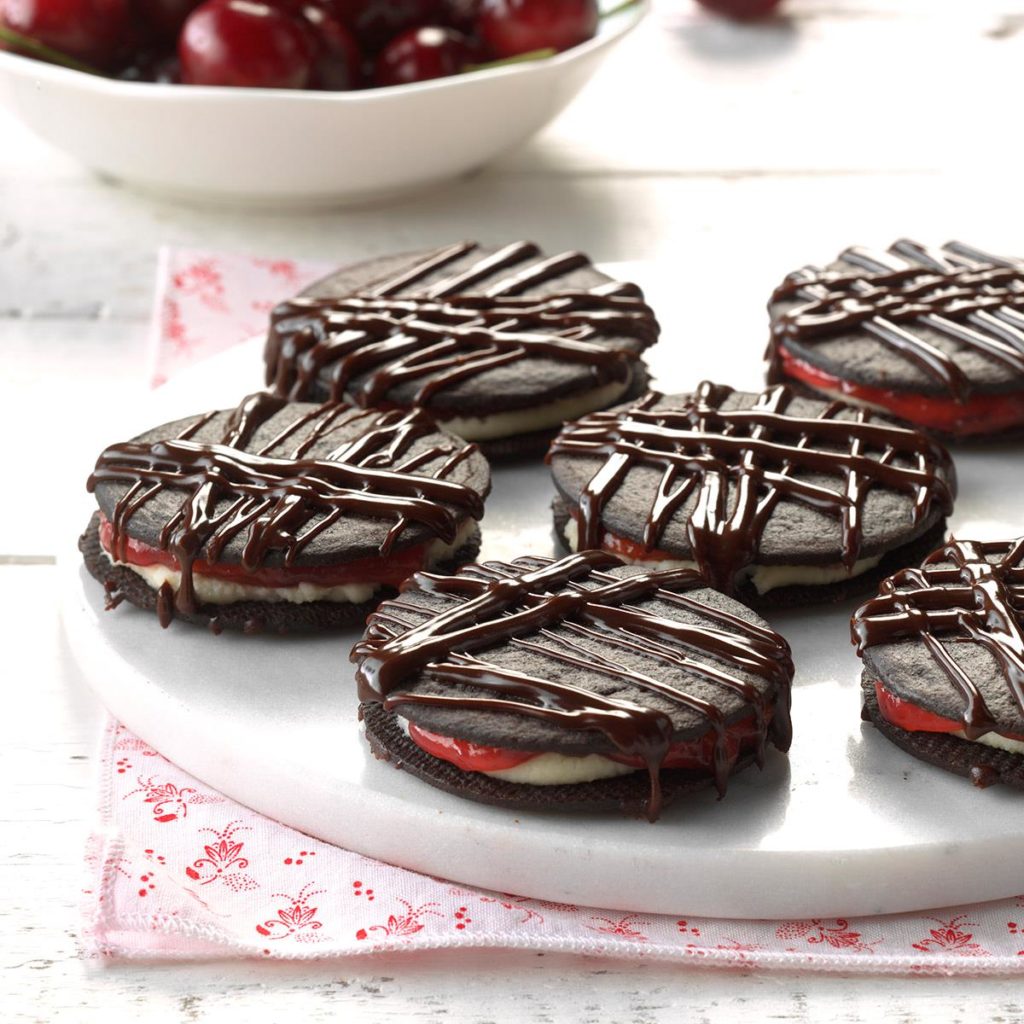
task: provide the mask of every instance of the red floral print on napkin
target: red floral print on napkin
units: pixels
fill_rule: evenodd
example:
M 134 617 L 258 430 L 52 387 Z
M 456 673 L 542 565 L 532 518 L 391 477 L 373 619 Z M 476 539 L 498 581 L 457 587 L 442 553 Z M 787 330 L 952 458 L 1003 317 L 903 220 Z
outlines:
M 276 303 L 293 295 L 332 269 L 332 263 L 263 258 L 186 249 L 168 249 L 162 251 L 151 345 L 151 382 L 155 387 L 189 364 L 213 355 L 263 332 L 270 311 Z

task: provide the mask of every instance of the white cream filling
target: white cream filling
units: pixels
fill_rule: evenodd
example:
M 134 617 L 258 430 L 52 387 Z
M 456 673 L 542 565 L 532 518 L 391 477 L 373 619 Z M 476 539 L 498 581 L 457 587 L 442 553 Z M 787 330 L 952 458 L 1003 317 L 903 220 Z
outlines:
M 305 582 L 283 587 L 267 587 L 214 578 L 197 572 L 192 575 L 197 600 L 204 604 L 227 604 L 242 601 L 268 601 L 300 604 L 318 601 L 358 604 L 369 600 L 383 584 L 377 583 L 351 583 L 326 586 Z M 113 564 L 127 567 L 141 577 L 155 590 L 167 582 L 175 592 L 180 588 L 181 572 L 163 565 L 143 566 L 116 561 L 105 551 L 106 556 Z M 475 528 L 475 520 L 469 519 L 459 528 L 454 541 L 450 544 L 438 539 L 431 542 L 426 553 L 426 569 L 431 567 L 455 554 L 466 542 Z
M 869 401 L 855 394 L 847 392 L 839 388 L 824 386 L 818 383 L 811 383 L 796 377 L 801 383 L 821 395 L 839 400 L 845 403 L 879 413 L 890 417 L 894 415 L 893 410 L 883 405 Z
M 593 754 L 578 756 L 572 756 L 551 752 L 546 752 L 511 768 L 481 773 L 508 782 L 539 786 L 583 783 L 628 774 L 638 770 L 601 755 Z
M 438 420 L 441 427 L 469 441 L 485 441 L 528 433 L 560 426 L 566 421 L 612 404 L 626 392 L 632 383 L 632 374 L 624 381 L 615 381 L 577 395 L 558 400 L 542 406 L 516 411 L 510 411 L 482 417 L 456 417 Z
M 628 774 L 638 770 L 601 755 L 592 754 L 580 756 L 572 756 L 546 751 L 512 768 L 481 772 L 480 774 L 514 783 L 540 786 L 583 783 Z M 409 736 L 408 721 L 400 716 L 396 716 L 400 728 Z
M 883 556 L 879 555 L 858 559 L 850 570 L 841 564 L 794 566 L 782 565 L 750 565 L 741 570 L 741 574 L 749 578 L 760 595 L 772 590 L 791 585 L 822 585 L 856 577 L 879 564 Z M 690 560 L 653 560 L 635 559 L 615 551 L 615 554 L 625 562 L 641 565 L 656 570 L 682 568 L 697 569 L 697 563 Z M 578 523 L 571 516 L 563 531 L 571 551 L 578 551 Z
M 973 742 L 1009 752 L 1020 754 L 1024 754 L 1024 742 L 1010 739 L 996 732 L 990 732 L 968 742 Z M 969 739 L 961 729 L 950 734 L 965 740 Z

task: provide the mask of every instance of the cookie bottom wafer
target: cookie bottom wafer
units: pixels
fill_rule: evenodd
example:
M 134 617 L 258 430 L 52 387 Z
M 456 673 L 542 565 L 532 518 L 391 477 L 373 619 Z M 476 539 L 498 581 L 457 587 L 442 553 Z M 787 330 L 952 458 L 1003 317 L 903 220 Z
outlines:
M 976 787 L 983 788 L 999 783 L 1024 790 L 1024 755 L 1001 750 L 943 733 L 904 730 L 892 724 L 882 716 L 875 693 L 875 682 L 864 677 L 862 681 L 863 697 L 862 717 L 873 724 L 887 739 L 916 758 L 969 779 Z
M 873 592 L 882 580 L 904 567 L 917 564 L 943 541 L 946 529 L 945 520 L 941 520 L 916 539 L 885 554 L 878 565 L 854 577 L 833 583 L 813 585 L 804 584 L 780 587 L 761 594 L 750 583 L 738 585 L 734 596 L 749 607 L 760 610 L 804 606 L 825 603 L 837 603 Z M 570 517 L 566 504 L 559 496 L 551 502 L 556 537 L 562 551 L 571 551 L 565 533 Z
M 543 786 L 512 783 L 478 772 L 465 771 L 428 753 L 414 743 L 399 725 L 397 716 L 377 703 L 367 702 L 359 706 L 368 741 L 375 756 L 441 789 L 463 798 L 489 804 L 523 810 L 578 812 L 620 810 L 643 817 L 650 790 L 650 780 L 646 771 L 638 770 L 629 774 L 587 783 Z M 712 775 L 665 768 L 660 774 L 663 805 L 682 795 L 706 788 L 713 783 Z M 754 759 L 752 755 L 737 760 L 733 773 L 750 765 Z
M 175 617 L 219 631 L 224 629 L 251 633 L 270 633 L 285 634 L 318 632 L 362 625 L 367 615 L 383 600 L 398 593 L 394 587 L 381 586 L 371 599 L 358 603 L 319 601 L 296 603 L 281 601 L 241 601 L 224 604 L 200 604 L 194 613 L 177 611 Z M 87 569 L 106 589 L 110 601 L 119 603 L 121 599 L 150 612 L 156 609 L 158 592 L 130 568 L 112 563 L 99 542 L 99 514 L 94 514 L 78 543 Z M 480 537 L 478 529 L 470 542 L 462 547 L 453 559 L 438 567 L 438 571 L 451 571 L 458 565 L 473 559 L 479 551 Z

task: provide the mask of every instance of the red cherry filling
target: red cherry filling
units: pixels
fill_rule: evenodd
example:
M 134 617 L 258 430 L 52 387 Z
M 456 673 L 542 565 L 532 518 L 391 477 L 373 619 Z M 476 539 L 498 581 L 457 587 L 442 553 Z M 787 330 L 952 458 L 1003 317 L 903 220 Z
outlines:
M 564 50 L 579 44 L 595 36 L 598 24 L 598 9 L 596 0 L 481 0 L 477 20 L 477 29 L 482 41 L 495 58 L 506 58 L 533 51 L 545 49 Z
M 515 750 L 477 744 L 469 741 L 436 734 L 409 722 L 409 734 L 414 743 L 431 755 L 449 762 L 464 771 L 493 772 L 515 767 L 543 755 L 546 751 Z M 662 764 L 662 768 L 701 771 L 712 771 L 714 762 L 715 734 L 712 730 L 696 740 L 679 742 L 672 745 Z M 755 718 L 751 715 L 728 727 L 724 735 L 725 749 L 728 760 L 734 760 L 740 753 L 755 749 L 758 741 L 758 730 Z M 622 764 L 639 769 L 647 767 L 642 758 L 618 753 L 608 753 L 603 756 Z
M 381 52 L 376 62 L 374 80 L 376 85 L 385 86 L 400 85 L 458 74 L 475 59 L 474 47 L 470 39 L 454 29 L 429 26 L 409 30 L 390 42 Z
M 876 698 L 881 716 L 896 727 L 911 732 L 919 731 L 923 732 L 946 733 L 958 732 L 964 730 L 964 723 L 940 716 L 899 697 L 884 687 L 882 683 L 876 681 L 874 685 Z M 1024 734 L 999 733 L 1009 739 L 1024 743 Z
M 506 749 L 478 744 L 430 732 L 410 722 L 408 726 L 410 737 L 417 746 L 436 757 L 449 762 L 466 771 L 492 772 L 514 767 L 538 756 L 535 752 Z
M 183 81 L 189 84 L 300 89 L 310 85 L 317 49 L 312 34 L 300 21 L 281 9 L 253 0 L 207 0 L 186 19 L 179 40 L 179 52 Z
M 867 386 L 843 380 L 793 355 L 785 347 L 779 346 L 783 376 L 803 382 L 816 390 L 885 409 L 902 420 L 958 437 L 1001 432 L 1024 424 L 1024 392 L 996 395 L 982 395 L 961 403 L 949 398 L 920 395 Z
M 342 565 L 289 568 L 263 567 L 250 571 L 237 564 L 213 563 L 197 559 L 193 565 L 193 573 L 198 576 L 257 587 L 285 588 L 305 583 L 326 587 L 355 583 L 378 583 L 396 586 L 411 575 L 425 567 L 427 544 L 420 544 L 392 554 L 386 559 L 371 556 L 346 562 Z M 100 518 L 100 542 L 105 551 L 118 561 L 141 567 L 161 565 L 179 572 L 179 563 L 169 552 L 143 543 L 131 537 L 122 537 L 121 551 L 113 552 L 113 527 L 105 517 Z
M 597 547 L 601 550 L 615 554 L 629 561 L 668 561 L 677 562 L 685 560 L 678 555 L 658 548 L 647 549 L 642 543 L 621 537 L 606 530 L 602 529 Z M 579 514 L 577 510 L 570 513 L 579 528 Z

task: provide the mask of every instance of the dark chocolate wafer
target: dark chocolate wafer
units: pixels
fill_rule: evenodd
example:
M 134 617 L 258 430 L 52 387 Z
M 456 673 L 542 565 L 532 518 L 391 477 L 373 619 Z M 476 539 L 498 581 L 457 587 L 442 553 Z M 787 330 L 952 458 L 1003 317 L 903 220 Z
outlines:
M 863 718 L 874 725 L 888 739 L 903 750 L 917 758 L 947 771 L 966 777 L 977 787 L 984 788 L 998 783 L 1024 789 L 1024 755 L 987 746 L 944 733 L 904 730 L 894 725 L 882 716 L 876 696 L 874 682 L 866 677 L 863 683 Z
M 218 606 L 217 619 L 236 625 L 259 617 L 276 628 L 353 621 L 358 612 L 301 609 L 302 605 L 333 601 L 361 606 L 377 591 L 395 587 L 415 569 L 446 562 L 478 546 L 477 521 L 490 486 L 488 464 L 475 446 L 442 432 L 422 410 L 383 412 L 333 404 L 293 403 L 261 392 L 245 399 L 233 410 L 206 413 L 159 427 L 129 442 L 111 446 L 101 454 L 88 483 L 99 504 L 98 543 L 109 555 L 110 569 L 117 563 L 135 576 L 152 578 L 153 599 L 138 592 L 135 580 L 120 579 L 120 593 L 156 610 L 164 626 L 177 613 L 192 621 L 204 620 L 206 605 Z M 255 601 L 296 606 L 255 616 L 248 607 L 229 610 L 229 604 L 247 605 Z M 111 574 L 97 564 L 90 569 L 105 581 Z
M 540 786 L 513 783 L 475 771 L 465 771 L 428 753 L 414 743 L 399 725 L 396 715 L 375 704 L 365 704 L 363 708 L 363 718 L 367 737 L 374 755 L 442 790 L 483 803 L 522 810 L 579 812 L 616 810 L 634 814 L 642 812 L 649 797 L 650 784 L 647 775 L 641 772 L 585 783 Z M 663 769 L 660 774 L 661 806 L 666 806 L 685 794 L 705 789 L 713 785 L 712 775 L 674 769 Z M 754 757 L 749 754 L 737 762 L 732 769 L 733 774 L 753 763 Z
M 826 268 L 807 267 L 790 274 L 774 292 L 769 307 L 773 327 L 767 355 L 769 381 L 798 380 L 816 390 L 890 411 L 895 416 L 950 437 L 1000 436 L 1024 428 L 1024 261 L 994 255 L 960 242 L 951 242 L 938 249 L 902 238 L 883 252 L 857 246 L 846 249 Z
M 770 604 L 774 590 L 789 590 L 788 599 L 828 600 L 851 591 L 846 585 L 885 564 L 899 564 L 896 553 L 918 554 L 921 545 L 940 536 L 956 491 L 955 473 L 949 453 L 930 437 L 844 403 L 803 398 L 781 384 L 754 395 L 705 381 L 691 394 L 665 396 L 653 392 L 634 403 L 590 415 L 566 426 L 552 445 L 548 458 L 561 505 L 572 517 L 560 525 L 561 534 L 574 549 L 604 548 L 634 561 L 695 563 L 710 584 L 726 593 L 749 594 L 752 588 Z
M 521 460 L 540 461 L 546 454 L 552 442 L 564 424 L 561 424 L 526 434 L 476 442 L 483 453 L 491 462 L 512 462 Z M 638 366 L 634 375 L 634 381 L 628 393 L 622 397 L 624 401 L 631 401 L 639 398 L 649 390 L 650 382 L 646 367 Z
M 300 603 L 281 601 L 237 601 L 225 604 L 197 604 L 194 610 L 176 613 L 176 618 L 209 628 L 216 633 L 227 630 L 249 633 L 293 634 L 314 633 L 362 625 L 368 615 L 383 600 L 397 594 L 397 587 L 383 586 L 369 600 L 357 603 L 333 601 L 312 601 Z M 112 564 L 99 541 L 99 513 L 95 513 L 77 543 L 87 570 L 104 587 L 108 607 L 113 608 L 123 601 L 147 611 L 157 611 L 158 592 L 136 573 L 125 566 Z M 453 558 L 437 565 L 438 571 L 451 571 L 476 557 L 479 551 L 480 539 L 478 530 Z
M 658 326 L 638 287 L 615 281 L 595 270 L 586 256 L 574 251 L 547 257 L 533 243 L 517 242 L 492 251 L 467 241 L 433 250 L 372 260 L 341 270 L 274 309 L 265 352 L 268 385 L 275 393 L 294 399 L 341 400 L 365 406 L 424 407 L 445 427 L 502 455 L 506 441 L 558 427 L 563 420 L 621 401 L 647 373 L 639 355 L 658 338 Z
M 864 664 L 867 714 L 887 736 L 916 755 L 984 784 L 1000 780 L 1019 786 L 1024 778 L 1024 759 L 1019 752 L 993 749 L 986 741 L 1024 745 L 1024 538 L 1011 541 L 980 542 L 955 539 L 932 552 L 918 568 L 905 569 L 883 582 L 878 595 L 861 606 L 852 618 L 852 635 Z M 944 765 L 946 755 L 955 759 Z
M 762 764 L 768 740 L 784 751 L 790 743 L 789 695 L 793 669 L 787 644 L 750 610 L 707 588 L 692 570 L 646 572 L 593 550 L 557 561 L 533 557 L 466 567 L 453 577 L 419 573 L 404 586 L 401 598 L 384 603 L 369 619 L 367 633 L 352 653 L 364 715 L 377 708 L 370 729 L 376 752 L 391 751 L 399 761 L 408 757 L 405 731 L 384 724 L 399 715 L 414 730 L 492 750 L 517 752 L 526 759 L 555 754 L 554 775 L 537 784 L 486 776 L 461 790 L 466 796 L 524 807 L 523 784 L 538 791 L 529 804 L 542 807 L 550 784 L 576 792 L 579 806 L 620 805 L 626 793 L 645 793 L 648 816 L 656 816 L 660 806 L 660 779 L 666 764 L 683 772 L 674 783 L 712 782 L 723 795 L 729 774 L 750 759 Z M 562 785 L 558 777 L 574 774 L 587 757 L 622 772 L 622 760 L 646 781 L 640 788 L 620 777 Z M 423 752 L 416 770 L 447 788 L 452 757 Z M 458 771 L 468 777 L 482 773 L 464 768 L 457 756 Z
M 747 606 L 760 611 L 824 604 L 838 604 L 874 591 L 883 580 L 904 566 L 917 563 L 943 541 L 946 531 L 944 521 L 936 524 L 918 538 L 885 554 L 876 566 L 857 576 L 823 586 L 810 584 L 781 586 L 762 594 L 748 581 L 739 583 L 733 596 Z M 572 551 L 566 531 L 570 518 L 567 506 L 559 496 L 552 503 L 555 537 L 561 551 L 567 553 Z

